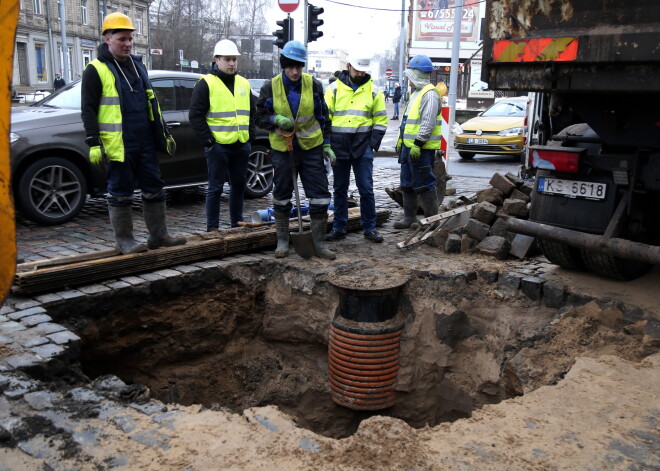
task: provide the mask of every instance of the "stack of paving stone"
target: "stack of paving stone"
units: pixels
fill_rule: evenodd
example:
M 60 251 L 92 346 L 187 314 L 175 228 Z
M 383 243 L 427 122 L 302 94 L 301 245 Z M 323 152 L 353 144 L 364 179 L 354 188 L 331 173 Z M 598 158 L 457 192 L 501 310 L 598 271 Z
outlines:
M 426 240 L 431 245 L 444 248 L 446 253 L 469 253 L 476 252 L 505 260 L 510 255 L 522 259 L 529 255 L 536 245 L 533 237 L 513 233 L 507 230 L 506 220 L 510 217 L 528 219 L 533 183 L 524 180 L 511 173 L 504 175 L 496 172 L 489 182 L 491 187 L 478 191 L 473 198 L 462 197 L 440 207 L 440 213 L 465 205 L 471 205 L 470 209 L 450 218 Z

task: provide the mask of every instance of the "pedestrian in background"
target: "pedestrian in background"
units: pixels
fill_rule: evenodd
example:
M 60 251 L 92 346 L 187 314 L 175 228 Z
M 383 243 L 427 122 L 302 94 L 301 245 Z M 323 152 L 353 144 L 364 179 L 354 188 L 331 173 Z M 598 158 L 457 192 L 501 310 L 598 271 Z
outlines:
M 386 102 L 390 101 L 389 100 L 389 90 L 386 85 L 386 87 L 383 92 L 384 100 Z
M 175 144 L 164 124 L 160 108 L 141 58 L 131 54 L 134 27 L 130 19 L 122 13 L 114 12 L 104 18 L 102 30 L 104 42 L 98 47 L 97 58 L 88 64 L 82 77 L 81 106 L 82 118 L 87 137 L 85 141 L 90 147 L 89 159 L 94 165 L 106 166 L 107 198 L 110 219 L 116 240 L 116 248 L 124 254 L 141 252 L 145 250 L 186 244 L 185 237 L 173 237 L 168 234 L 166 224 L 164 181 L 161 176 L 157 150 L 173 155 Z M 133 238 L 132 203 L 136 181 L 141 191 L 143 213 L 149 236 L 146 246 Z
M 430 57 L 423 55 L 417 55 L 412 58 L 406 70 L 406 75 L 415 90 L 409 100 L 401 123 L 397 145 L 401 167 L 400 184 L 402 191 L 404 215 L 402 220 L 395 222 L 394 228 L 408 228 L 417 221 L 416 216 L 420 197 L 425 218 L 437 214 L 438 208 L 438 200 L 436 192 L 436 177 L 433 172 L 436 151 L 440 149 L 441 137 L 441 97 L 437 88 L 429 82 L 432 64 Z
M 337 81 L 327 88 L 325 95 L 331 121 L 331 144 L 337 158 L 333 171 L 334 207 L 334 217 L 332 230 L 325 239 L 332 242 L 346 237 L 348 218 L 348 190 L 352 168 L 360 197 L 360 213 L 364 237 L 373 242 L 382 242 L 383 238 L 376 229 L 376 212 L 373 185 L 373 153 L 377 151 L 387 129 L 387 115 L 383 94 L 373 83 L 371 76 L 366 71 L 370 65 L 370 58 L 353 55 L 348 58 L 347 69 L 341 73 Z
M 399 102 L 401 101 L 402 95 L 402 90 L 401 85 L 397 82 L 395 85 L 394 93 L 392 99 L 392 101 L 394 105 L 394 114 L 392 118 L 390 119 L 394 120 L 398 120 L 399 118 Z
M 336 259 L 336 254 L 326 248 L 325 239 L 327 228 L 327 211 L 331 198 L 324 159 L 329 159 L 334 166 L 335 156 L 329 142 L 329 121 L 328 110 L 323 97 L 323 85 L 309 74 L 302 72 L 307 60 L 307 51 L 300 41 L 288 41 L 280 54 L 280 62 L 283 72 L 264 84 L 260 92 L 256 107 L 257 125 L 268 130 L 274 169 L 273 205 L 276 223 L 277 243 L 275 254 L 277 258 L 287 257 L 289 250 L 289 220 L 292 204 L 293 180 L 289 154 L 285 135 L 295 131 L 293 139 L 293 155 L 295 168 L 300 177 L 306 196 L 309 200 L 312 236 L 316 254 L 324 259 Z
M 254 108 L 256 99 L 251 92 L 250 84 L 247 79 L 237 74 L 237 58 L 240 54 L 236 46 L 232 41 L 225 39 L 216 43 L 214 50 L 214 60 L 211 73 L 205 75 L 196 84 L 192 94 L 189 116 L 191 125 L 202 142 L 208 170 L 208 184 L 206 198 L 206 232 L 218 230 L 220 221 L 220 203 L 224 185 L 228 180 L 230 185 L 229 202 L 230 227 L 237 227 L 239 222 L 243 221 L 243 211 L 244 195 L 249 157 L 251 152 L 251 142 L 255 132 Z
M 64 87 L 66 84 L 65 80 L 62 78 L 60 73 L 56 73 L 56 77 L 54 80 L 53 85 L 54 91 L 56 91 Z

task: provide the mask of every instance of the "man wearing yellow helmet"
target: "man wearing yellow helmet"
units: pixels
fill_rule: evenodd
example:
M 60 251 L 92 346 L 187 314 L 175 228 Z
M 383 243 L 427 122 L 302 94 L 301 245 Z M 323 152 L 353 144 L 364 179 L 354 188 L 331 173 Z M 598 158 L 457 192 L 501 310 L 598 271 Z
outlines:
M 82 79 L 82 118 L 87 137 L 86 142 L 90 147 L 90 159 L 93 164 L 106 166 L 107 198 L 110 218 L 116 241 L 116 248 L 124 254 L 135 253 L 151 249 L 186 244 L 186 238 L 169 236 L 166 228 L 164 182 L 161 177 L 157 151 L 174 153 L 174 142 L 164 125 L 162 115 L 145 67 L 139 57 L 131 54 L 134 26 L 126 14 L 112 13 L 104 19 L 102 31 L 104 42 L 98 47 L 98 58 L 91 62 L 85 70 Z M 133 236 L 132 205 L 135 181 L 141 189 L 144 219 L 149 232 L 149 237 L 146 245 L 137 242 Z

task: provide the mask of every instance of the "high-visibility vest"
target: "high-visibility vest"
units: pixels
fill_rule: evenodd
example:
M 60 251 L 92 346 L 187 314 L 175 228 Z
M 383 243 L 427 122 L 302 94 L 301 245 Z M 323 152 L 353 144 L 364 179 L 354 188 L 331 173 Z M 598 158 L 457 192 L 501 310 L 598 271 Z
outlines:
M 122 116 L 118 91 L 115 82 L 115 76 L 106 64 L 95 58 L 89 65 L 94 66 L 99 76 L 102 86 L 101 96 L 97 118 L 99 133 L 106 154 L 109 160 L 124 162 L 124 147 L 122 135 Z
M 119 95 L 116 84 L 116 79 L 108 65 L 96 58 L 87 65 L 96 68 L 102 87 L 101 96 L 97 118 L 100 138 L 108 159 L 120 162 L 124 162 L 124 147 L 122 129 L 122 116 Z M 154 91 L 150 88 L 145 88 L 148 103 L 147 112 L 149 121 L 162 120 L 162 115 Z M 162 136 L 158 136 L 158 140 L 161 140 L 165 150 L 173 156 L 174 141 L 166 134 L 165 129 L 161 125 Z M 141 81 L 142 76 L 138 75 Z
M 358 87 L 355 91 L 349 86 L 339 80 L 334 81 L 326 90 L 325 99 L 332 121 L 332 133 L 356 133 L 369 132 L 373 129 L 386 131 L 388 122 L 386 109 L 383 97 L 377 101 L 376 97 L 381 91 L 370 81 Z
M 299 144 L 304 151 L 318 146 L 323 143 L 323 133 L 319 123 L 314 114 L 313 83 L 312 76 L 303 72 L 302 77 L 302 89 L 300 102 L 297 115 L 294 120 L 295 134 Z M 289 105 L 284 86 L 282 75 L 280 74 L 272 79 L 273 103 L 274 113 L 293 118 L 293 114 Z M 284 152 L 287 151 L 286 138 L 282 136 L 282 129 L 276 128 L 269 133 L 270 144 L 273 149 Z
M 421 100 L 424 94 L 431 91 L 439 94 L 435 86 L 428 84 L 420 91 L 410 106 L 403 135 L 403 142 L 406 147 L 412 148 L 415 140 L 419 132 L 421 122 L 420 115 L 420 108 Z M 435 125 L 432 131 L 431 136 L 428 141 L 424 144 L 423 149 L 440 149 L 441 141 L 441 124 L 442 120 L 441 113 L 441 107 L 439 107 Z
M 201 78 L 207 82 L 209 91 L 209 109 L 206 116 L 206 121 L 216 141 L 221 144 L 230 144 L 239 141 L 245 144 L 249 139 L 250 100 L 251 89 L 249 82 L 241 76 L 236 75 L 234 81 L 234 93 L 232 94 L 222 80 L 216 74 L 207 74 Z

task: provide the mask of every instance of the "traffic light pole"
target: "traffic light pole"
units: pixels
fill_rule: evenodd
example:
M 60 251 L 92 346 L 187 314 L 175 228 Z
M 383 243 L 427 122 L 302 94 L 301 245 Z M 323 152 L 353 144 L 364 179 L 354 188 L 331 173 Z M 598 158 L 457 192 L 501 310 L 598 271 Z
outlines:
M 304 31 L 303 30 L 304 44 L 305 48 L 307 51 L 308 43 L 308 0 L 304 0 L 304 5 L 303 3 L 304 11 L 304 19 L 303 23 Z M 308 60 L 305 65 L 305 72 L 308 73 L 309 71 L 309 60 Z

